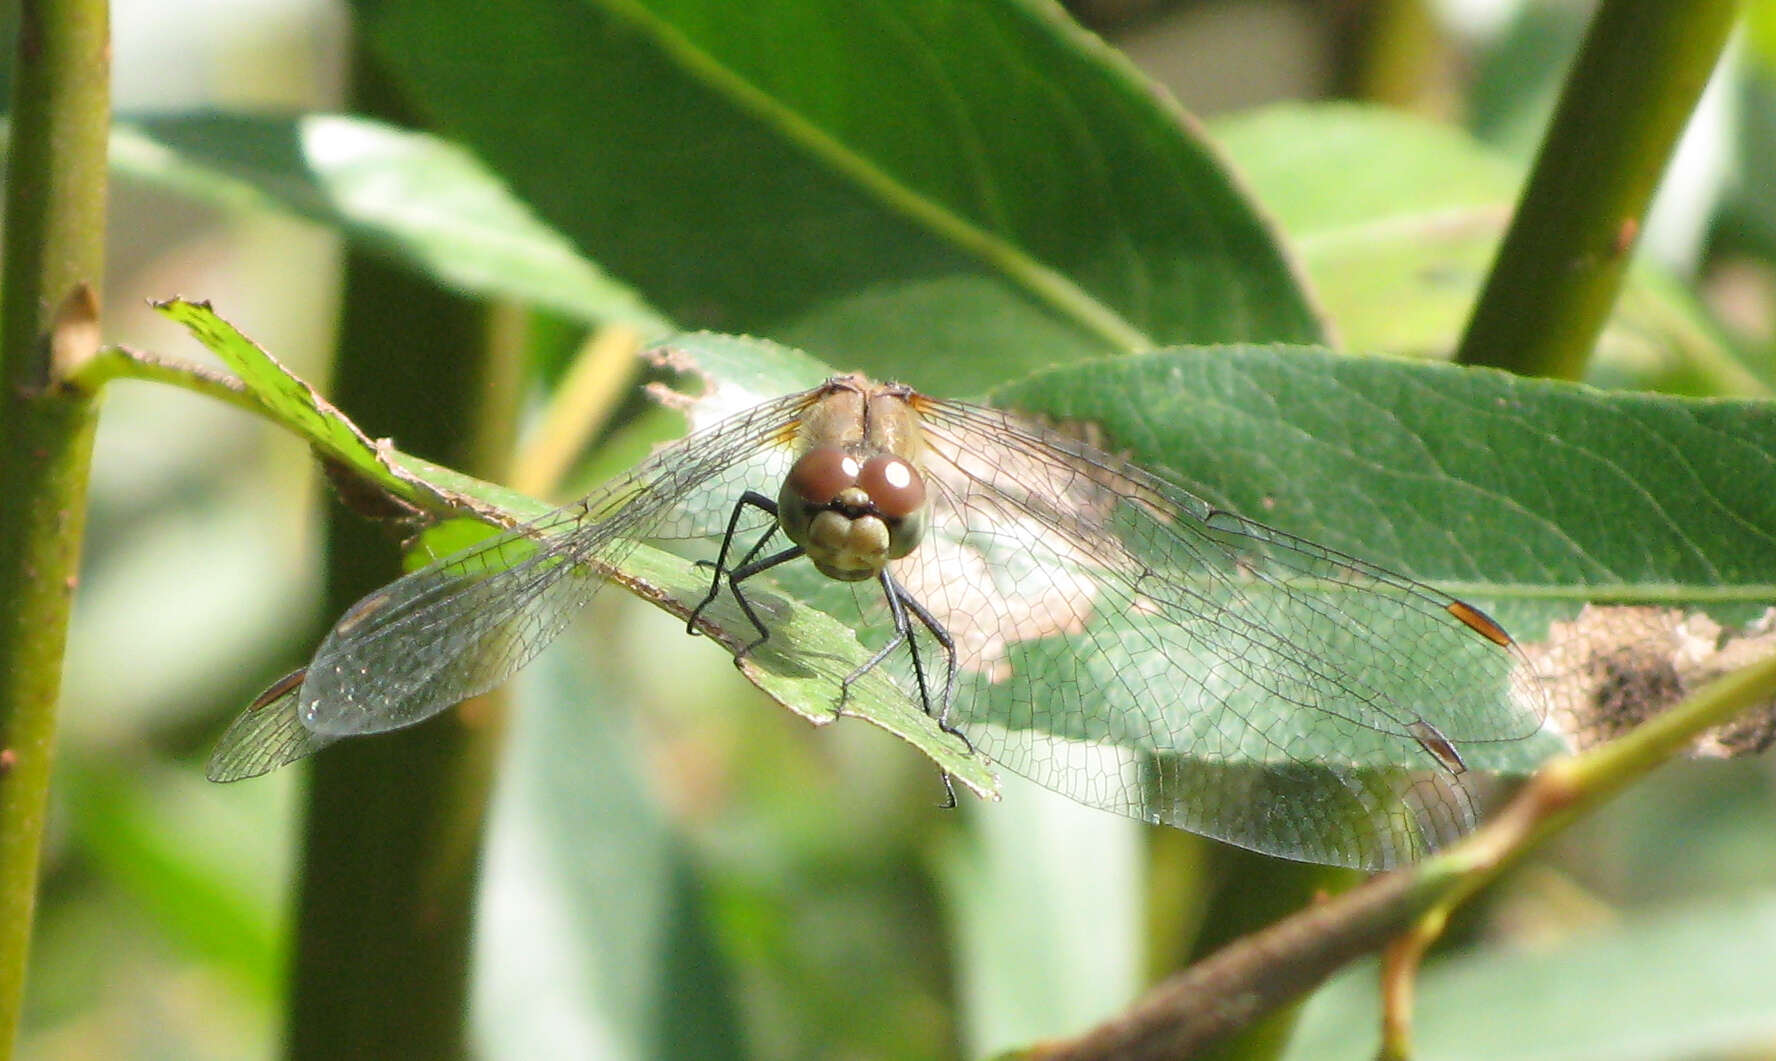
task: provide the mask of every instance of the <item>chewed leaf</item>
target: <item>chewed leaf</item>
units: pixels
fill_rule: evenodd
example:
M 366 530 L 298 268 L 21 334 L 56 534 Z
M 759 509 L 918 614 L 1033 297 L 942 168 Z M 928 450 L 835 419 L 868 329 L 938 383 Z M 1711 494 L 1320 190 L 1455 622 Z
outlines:
M 591 596 L 615 580 L 717 639 L 758 686 L 816 723 L 854 714 L 911 740 L 970 789 L 991 791 L 989 759 L 1087 804 L 1295 858 L 1380 868 L 1434 849 L 1474 824 L 1481 774 L 1524 771 L 1551 749 L 1538 739 L 1548 703 L 1509 637 L 1473 607 L 1428 586 L 1222 510 L 1122 458 L 1009 414 L 847 374 L 761 402 L 755 392 L 818 368 L 760 342 L 694 335 L 663 361 L 710 371 L 704 402 L 744 407 L 667 447 L 575 503 L 511 527 L 370 594 L 346 612 L 320 647 L 295 698 L 299 726 L 324 740 L 411 726 L 500 683 L 543 651 Z M 290 731 L 249 717 L 240 732 L 270 745 L 253 766 L 304 752 Z M 871 521 L 917 521 L 906 548 L 870 561 Z M 747 375 L 720 367 L 728 355 L 774 367 Z M 857 555 L 834 553 L 833 529 L 855 531 Z M 866 489 L 863 474 L 883 461 L 899 474 Z M 875 507 L 888 489 L 900 489 L 898 516 Z M 787 477 L 819 452 L 818 474 Z
M 420 512 L 471 516 L 494 525 L 508 527 L 547 510 L 528 498 L 396 451 L 386 440 L 372 440 L 332 404 L 204 302 L 171 299 L 155 303 L 155 308 L 180 324 L 229 366 L 274 419 L 306 439 L 337 481 L 355 476 L 369 492 L 380 490 Z
M 442 498 L 430 495 L 430 488 L 388 459 L 388 450 L 371 439 L 304 380 L 294 374 L 205 303 L 172 299 L 154 303 L 154 308 L 183 326 L 234 371 L 273 416 L 308 440 L 319 453 L 399 496 L 418 495 L 441 506 Z
M 691 335 L 659 361 L 707 376 L 703 399 L 677 398 L 698 429 L 573 504 L 514 525 L 367 596 L 341 618 L 318 652 L 295 699 L 299 725 L 324 740 L 412 725 L 502 681 L 541 652 L 590 596 L 614 580 L 718 640 L 758 686 L 816 723 L 854 714 L 908 738 L 972 789 L 991 790 L 989 760 L 1085 803 L 1287 857 L 1379 868 L 1435 850 L 1474 825 L 1492 777 L 1525 773 L 1564 746 L 1546 726 L 1563 691 L 1477 603 L 1249 518 L 1066 432 L 990 407 L 951 401 L 851 374 L 760 401 L 759 392 L 821 370 L 804 356 L 757 341 Z M 1303 352 L 1222 351 L 1218 360 L 1291 372 L 1320 362 L 1336 379 L 1350 364 Z M 1590 400 L 1589 393 L 1457 374 L 1482 390 L 1512 387 L 1526 409 Z M 304 753 L 288 727 L 250 718 L 242 731 L 269 745 L 253 765 Z M 1180 370 L 1201 352 L 1173 352 L 1097 370 L 1100 381 Z M 1402 368 L 1364 365 L 1355 376 L 1381 384 Z M 917 529 L 895 552 L 892 526 Z M 1476 414 L 1498 420 L 1500 404 L 1485 399 Z M 899 478 L 869 479 L 883 461 Z M 1483 462 L 1469 470 L 1479 480 L 1497 471 Z M 1714 416 L 1716 405 L 1674 412 Z M 703 402 L 725 414 L 708 424 Z
M 1776 654 L 1776 606 L 1742 628 L 1724 627 L 1703 614 L 1667 608 L 1587 605 L 1573 621 L 1552 623 L 1548 640 L 1525 646 L 1542 681 L 1559 688 L 1557 723 L 1580 751 L 1619 737 L 1725 674 Z M 1776 743 L 1776 702 L 1768 702 L 1705 734 L 1692 745 L 1693 758 L 1727 758 L 1760 754 Z

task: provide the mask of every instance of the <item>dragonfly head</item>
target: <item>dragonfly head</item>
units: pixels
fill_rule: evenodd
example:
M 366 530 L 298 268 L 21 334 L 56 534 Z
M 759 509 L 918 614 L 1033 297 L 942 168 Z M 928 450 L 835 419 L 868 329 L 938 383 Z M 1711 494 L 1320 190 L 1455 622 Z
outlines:
M 779 521 L 790 540 L 803 548 L 818 570 L 828 577 L 843 581 L 860 581 L 876 577 L 890 561 L 907 555 L 918 545 L 926 526 L 927 496 L 922 477 L 909 461 L 887 452 L 861 456 L 833 446 L 818 446 L 801 455 L 786 477 L 779 495 Z

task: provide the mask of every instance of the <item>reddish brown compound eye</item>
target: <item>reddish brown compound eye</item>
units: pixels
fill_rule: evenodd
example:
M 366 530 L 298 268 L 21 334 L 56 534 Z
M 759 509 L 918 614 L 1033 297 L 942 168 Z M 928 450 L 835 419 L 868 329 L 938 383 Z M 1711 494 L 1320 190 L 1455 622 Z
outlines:
M 821 447 L 810 450 L 798 459 L 786 477 L 784 493 L 815 507 L 823 506 L 837 498 L 839 494 L 857 483 L 861 467 L 856 459 L 833 447 Z
M 888 454 L 872 457 L 863 467 L 857 477 L 857 483 L 868 495 L 875 509 L 886 519 L 892 521 L 903 520 L 920 512 L 926 504 L 926 493 L 922 479 L 915 468 L 904 459 Z

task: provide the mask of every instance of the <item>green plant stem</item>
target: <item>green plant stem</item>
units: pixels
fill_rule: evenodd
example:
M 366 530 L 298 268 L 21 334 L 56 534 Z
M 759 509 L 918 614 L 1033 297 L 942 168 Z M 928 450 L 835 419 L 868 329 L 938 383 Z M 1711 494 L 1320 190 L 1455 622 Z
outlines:
M 1591 350 L 1615 300 L 1640 224 L 1682 131 L 1723 50 L 1739 9 L 1736 0 L 1605 0 L 1598 9 L 1571 72 L 1524 193 L 1457 352 L 1458 362 L 1506 368 L 1517 373 L 1580 379 Z
M 1449 102 L 1434 100 L 1434 96 L 1451 92 L 1442 73 L 1450 68 L 1448 40 L 1426 0 L 1375 0 L 1345 9 L 1334 23 L 1339 31 L 1335 37 L 1337 69 L 1334 94 L 1365 100 L 1409 110 Z
M 1676 705 L 1656 715 L 1623 736 L 1572 757 L 1554 760 L 1541 768 L 1513 801 L 1469 839 L 1422 863 L 1427 875 L 1441 874 L 1459 882 L 1448 902 L 1462 901 L 1487 882 L 1514 859 L 1685 750 L 1703 733 L 1727 722 L 1751 706 L 1776 701 L 1776 657 L 1770 657 L 1716 679 Z
M 500 728 L 500 701 L 482 696 L 423 726 L 372 740 L 343 742 L 314 761 L 307 805 L 292 974 L 287 1055 L 296 1059 L 466 1057 L 468 963 L 480 841 Z M 377 259 L 356 252 L 348 256 L 339 361 L 333 391 L 368 431 L 397 439 L 404 449 L 483 473 L 510 451 L 510 387 L 490 378 L 485 365 L 518 362 L 514 351 L 490 351 L 488 312 Z M 398 575 L 388 534 L 337 508 L 329 528 L 328 614 L 339 615 L 360 596 Z M 355 91 L 365 111 L 388 114 L 391 98 L 360 58 Z
M 290 995 L 288 1055 L 294 1059 L 464 1057 L 468 951 L 479 839 L 496 731 L 482 697 L 420 727 L 376 739 L 344 742 L 314 760 L 306 807 Z M 481 349 L 481 311 L 390 267 L 352 255 L 345 275 L 348 292 L 335 391 L 378 434 L 391 434 L 415 448 L 463 464 L 470 456 L 447 435 L 466 416 L 479 376 L 473 365 Z M 328 617 L 341 614 L 356 598 L 399 575 L 389 534 L 336 507 L 328 530 Z
M 90 396 L 60 383 L 66 369 L 97 350 L 97 291 L 102 281 L 110 72 L 108 10 L 105 0 L 23 0 L 19 8 L 6 187 L 4 260 L 0 264 L 0 1060 L 12 1056 L 20 1022 L 69 612 L 77 576 L 94 418 Z

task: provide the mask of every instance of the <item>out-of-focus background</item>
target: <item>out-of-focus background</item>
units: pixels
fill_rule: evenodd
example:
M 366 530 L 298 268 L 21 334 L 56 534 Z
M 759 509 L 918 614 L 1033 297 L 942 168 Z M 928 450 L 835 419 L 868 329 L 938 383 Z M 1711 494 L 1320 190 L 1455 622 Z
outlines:
M 672 905 L 695 901 L 697 936 L 747 1050 L 760 1057 L 925 1057 L 993 1049 L 1082 1028 L 1125 1004 L 1155 965 L 1144 871 L 1148 831 L 1009 781 L 1006 801 L 944 815 L 930 763 L 863 724 L 811 729 L 746 686 L 723 653 L 621 593 L 603 594 L 592 618 L 522 680 L 580 689 L 586 709 L 570 719 L 518 720 L 510 753 L 519 765 L 536 745 L 570 743 L 596 787 L 514 771 L 499 803 L 484 887 L 476 987 L 476 1040 L 487 1057 L 643 1057 L 666 1004 L 639 989 L 659 951 L 634 928 L 673 926 Z M 318 620 L 316 508 L 325 497 L 305 448 L 236 410 L 168 388 L 125 381 L 107 393 L 94 468 L 89 541 L 72 640 L 23 1051 L 25 1058 L 250 1058 L 273 1054 L 301 768 L 229 787 L 205 783 L 201 763 L 226 720 L 268 681 L 306 659 Z M 1776 1056 L 1776 1000 L 1767 958 L 1749 952 L 1776 918 L 1776 779 L 1768 760 L 1674 765 L 1568 833 L 1493 898 L 1485 932 L 1509 934 L 1512 948 L 1433 970 L 1422 1003 L 1428 1056 L 1451 1056 L 1471 1028 L 1489 1028 L 1488 1056 Z M 1273 102 L 1341 97 L 1381 101 L 1465 137 L 1506 189 L 1528 161 L 1588 10 L 1578 3 L 1100 0 L 1074 11 L 1231 143 Z M 1694 334 L 1767 365 L 1776 346 L 1776 50 L 1754 38 L 1740 40 L 1702 103 L 1643 238 L 1645 314 L 1616 328 L 1604 380 L 1658 379 L 1677 336 Z M 203 299 L 324 390 L 339 297 L 341 235 L 243 198 L 230 208 L 126 171 L 113 184 L 104 320 L 108 341 L 203 361 L 202 350 L 145 302 L 174 295 Z M 118 0 L 113 9 L 118 114 L 211 108 L 326 112 L 342 101 L 350 18 L 339 5 L 311 0 Z M 1294 1057 L 1359 1057 L 1374 1044 L 1371 971 L 1358 969 L 1308 1006 Z M 1520 1054 L 1495 1036 L 1530 997 L 1571 990 L 1563 1021 L 1526 1019 Z M 581 800 L 551 825 L 525 818 L 526 800 Z M 1583 1052 L 1643 1019 L 1635 1052 Z M 1389 345 L 1389 320 L 1342 337 L 1355 348 Z M 1673 979 L 1638 984 L 1620 973 L 1660 968 Z M 1019 874 L 1030 850 L 1046 850 L 1042 873 Z M 1764 996 L 1722 1000 L 1731 982 Z M 1676 1009 L 1708 1019 L 1659 1020 Z

